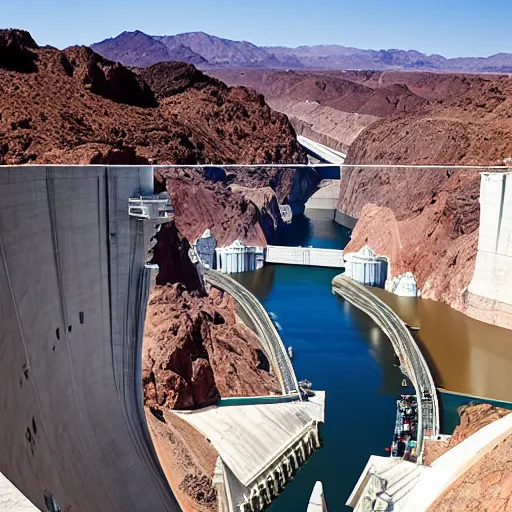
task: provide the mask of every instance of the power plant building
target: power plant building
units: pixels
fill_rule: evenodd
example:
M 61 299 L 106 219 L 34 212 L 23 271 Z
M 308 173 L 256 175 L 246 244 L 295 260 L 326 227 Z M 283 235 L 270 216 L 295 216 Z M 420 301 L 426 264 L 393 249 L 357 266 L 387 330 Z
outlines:
M 385 287 L 388 270 L 388 261 L 386 257 L 381 256 L 377 256 L 375 252 L 368 246 L 364 246 L 360 251 L 356 252 L 348 253 L 344 255 L 345 265 L 345 275 L 362 284 L 383 288 Z
M 216 269 L 221 272 L 226 273 L 235 273 L 251 271 L 264 267 L 264 247 L 248 246 L 244 245 L 239 239 L 229 246 L 215 249 L 216 255 Z
M 206 268 L 213 269 L 215 264 L 215 259 L 216 241 L 210 230 L 206 229 L 200 237 L 196 241 L 194 244 L 194 248 L 198 257 L 199 257 L 202 263 Z

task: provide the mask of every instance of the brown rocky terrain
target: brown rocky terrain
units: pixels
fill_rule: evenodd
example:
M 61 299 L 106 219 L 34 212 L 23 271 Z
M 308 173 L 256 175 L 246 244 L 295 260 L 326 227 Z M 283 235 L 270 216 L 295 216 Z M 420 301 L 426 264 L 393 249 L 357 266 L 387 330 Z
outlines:
M 464 474 L 429 507 L 429 512 L 455 512 L 461 510 L 475 510 L 489 512 L 503 512 L 512 510 L 512 436 L 508 436 Z M 460 443 L 485 426 L 510 413 L 510 411 L 487 404 L 472 406 L 465 406 L 460 409 L 460 423 L 449 440 L 444 442 L 426 441 L 425 452 L 425 463 L 430 464 L 440 456 Z
M 248 69 L 209 70 L 210 75 L 218 77 L 232 85 L 242 85 L 252 88 L 265 95 L 266 99 L 272 107 L 288 116 L 298 133 L 335 148 L 345 151 L 362 130 L 380 118 L 389 116 L 399 112 L 410 112 L 418 106 L 426 103 L 427 99 L 411 91 L 405 82 L 399 80 L 389 81 L 385 84 L 364 79 L 366 73 L 350 72 L 337 72 L 258 70 Z
M 0 140 L 0 162 L 5 164 L 34 163 L 89 163 L 114 162 L 139 163 L 143 160 L 158 163 L 268 162 L 272 161 L 295 162 L 304 161 L 304 156 L 295 141 L 293 130 L 285 117 L 271 110 L 260 95 L 243 88 L 231 88 L 220 82 L 199 73 L 191 66 L 184 70 L 181 64 L 166 63 L 139 75 L 118 64 L 101 57 L 88 48 L 76 47 L 61 51 L 49 47 L 39 48 L 28 33 L 20 31 L 0 31 Z M 159 87 L 157 77 L 160 72 L 164 83 L 174 74 L 181 74 L 177 86 Z M 144 75 L 151 81 L 154 92 L 145 80 Z
M 366 243 L 379 252 L 390 257 L 392 276 L 408 270 L 413 272 L 424 297 L 443 301 L 460 310 L 465 311 L 465 291 L 472 277 L 476 255 L 479 219 L 479 191 L 480 173 L 475 170 L 453 170 L 352 168 L 344 170 L 338 209 L 344 213 L 359 219 L 348 250 L 357 250 Z M 422 107 L 409 114 L 399 115 L 378 121 L 362 133 L 351 146 L 346 163 L 359 164 L 478 164 L 501 165 L 506 157 L 512 154 L 512 82 L 508 77 L 490 78 L 475 77 L 468 91 L 459 96 Z
M 169 409 L 192 409 L 215 403 L 219 397 L 279 394 L 280 388 L 277 379 L 270 374 L 270 365 L 262 350 L 257 336 L 237 319 L 235 301 L 226 294 L 213 288 L 208 295 L 197 270 L 188 257 L 190 246 L 188 240 L 179 233 L 173 222 L 162 227 L 158 235 L 152 261 L 159 265 L 157 285 L 152 291 L 148 306 L 144 337 L 143 362 L 143 377 L 145 404 L 154 410 Z
M 193 409 L 214 404 L 220 397 L 280 394 L 280 386 L 261 347 L 258 337 L 238 319 L 233 298 L 215 289 L 207 292 L 196 267 L 192 264 L 188 256 L 190 244 L 173 223 L 163 226 L 157 236 L 157 243 L 153 251 L 153 262 L 159 265 L 157 284 L 151 293 L 147 309 L 142 360 L 142 370 L 146 415 L 154 446 L 165 474 L 183 510 L 188 512 L 216 510 L 217 502 L 212 480 L 217 454 L 211 444 L 195 429 L 171 412 L 172 409 Z
M 192 296 L 180 283 L 172 286 L 157 287 L 152 294 L 149 301 L 145 333 L 143 365 L 143 379 L 146 405 L 153 409 L 167 408 L 172 409 L 192 409 L 214 404 L 220 397 L 241 396 L 257 396 L 281 393 L 277 379 L 270 374 L 270 365 L 262 350 L 258 337 L 237 319 L 235 301 L 229 296 L 213 289 L 207 297 Z

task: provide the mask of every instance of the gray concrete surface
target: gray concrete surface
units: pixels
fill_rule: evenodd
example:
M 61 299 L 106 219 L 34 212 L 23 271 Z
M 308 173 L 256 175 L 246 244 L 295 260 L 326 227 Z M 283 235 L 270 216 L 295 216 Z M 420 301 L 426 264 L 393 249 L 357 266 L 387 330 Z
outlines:
M 326 180 L 320 184 L 320 188 L 309 198 L 305 205 L 306 210 L 309 209 L 323 209 L 332 211 L 332 217 L 334 220 L 334 210 L 336 209 L 339 198 L 340 190 L 341 180 Z
M 0 473 L 0 510 L 6 512 L 37 512 L 38 510 L 9 480 Z
M 0 471 L 38 508 L 45 510 L 44 492 L 55 496 L 62 510 L 74 512 L 120 511 L 173 511 L 179 509 L 158 462 L 148 434 L 142 406 L 141 360 L 140 355 L 145 304 L 149 279 L 144 269 L 150 233 L 146 222 L 128 218 L 128 197 L 152 194 L 153 178 L 151 167 L 28 167 L 0 167 L 0 363 L 0 440 Z
M 214 476 L 214 485 L 220 497 L 218 512 L 260 511 L 262 506 L 272 503 L 293 477 L 295 473 L 321 445 L 318 428 L 318 424 L 324 422 L 325 392 L 318 391 L 307 401 L 298 401 L 278 403 L 224 406 L 185 412 L 173 411 L 197 429 L 212 443 L 219 455 Z
M 471 305 L 481 310 L 477 316 L 483 320 L 505 327 L 512 328 L 512 172 L 507 173 L 483 173 L 481 177 L 480 200 L 480 220 L 478 250 L 474 274 L 468 289 L 469 295 L 468 300 L 469 308 L 468 313 L 473 316 Z
M 346 153 L 336 150 L 327 146 L 323 144 L 318 143 L 308 138 L 301 135 L 297 135 L 297 140 L 302 147 L 305 148 L 307 152 L 323 161 L 328 163 L 339 164 L 339 165 L 343 164 L 346 158 Z

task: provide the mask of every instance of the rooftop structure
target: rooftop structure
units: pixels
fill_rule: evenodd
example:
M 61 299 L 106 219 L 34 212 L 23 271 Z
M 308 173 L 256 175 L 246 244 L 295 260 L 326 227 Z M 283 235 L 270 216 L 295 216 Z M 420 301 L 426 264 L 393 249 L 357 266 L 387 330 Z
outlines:
M 216 269 L 224 273 L 236 273 L 256 270 L 263 267 L 264 263 L 264 247 L 249 246 L 245 245 L 239 240 L 235 240 L 230 246 L 224 247 L 216 247 Z
M 202 432 L 211 442 L 219 454 L 214 485 L 221 496 L 219 512 L 256 511 L 270 504 L 292 478 L 295 473 L 321 444 L 318 429 L 319 423 L 324 423 L 324 412 L 325 392 L 316 392 L 316 396 L 305 402 L 297 401 L 269 404 L 257 404 L 257 398 L 247 398 L 248 405 L 239 405 L 215 407 L 197 411 L 176 414 Z

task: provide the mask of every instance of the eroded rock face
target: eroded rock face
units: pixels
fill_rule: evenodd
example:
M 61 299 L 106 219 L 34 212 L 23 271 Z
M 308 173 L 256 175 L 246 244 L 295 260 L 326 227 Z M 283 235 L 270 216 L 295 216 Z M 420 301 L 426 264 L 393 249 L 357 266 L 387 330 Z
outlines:
M 37 70 L 35 62 L 37 58 L 36 54 L 32 50 L 39 48 L 28 31 L 20 30 L 0 30 L 0 68 L 23 73 L 29 73 Z
M 136 70 L 139 75 L 148 83 L 158 100 L 173 96 L 183 92 L 191 87 L 201 88 L 213 83 L 218 86 L 222 83 L 207 76 L 190 64 L 183 62 L 160 62 L 149 67 Z
M 205 294 L 204 288 L 196 266 L 192 263 L 189 257 L 190 243 L 178 230 L 175 223 L 173 222 L 162 225 L 160 230 L 156 236 L 157 242 L 153 250 L 153 254 L 152 263 L 159 265 L 159 271 L 156 282 L 159 285 L 182 283 L 189 292 L 196 292 L 200 295 Z
M 338 211 L 360 219 L 353 234 L 350 250 L 356 250 L 367 243 L 379 253 L 390 257 L 392 275 L 410 270 L 417 278 L 423 297 L 441 300 L 458 309 L 464 310 L 464 293 L 472 277 L 476 256 L 476 242 L 478 237 L 480 172 L 476 170 L 344 168 Z M 348 154 L 347 163 L 358 164 L 500 164 L 507 155 L 512 153 L 512 119 L 509 114 L 512 106 L 512 87 L 510 80 L 502 78 L 485 79 L 477 77 L 473 80 L 470 88 L 461 95 L 442 100 L 407 115 L 396 116 L 379 121 L 369 127 L 356 139 Z M 384 210 L 383 216 L 379 215 L 379 208 Z
M 147 83 L 122 65 L 103 58 L 87 47 L 75 46 L 64 50 L 64 54 L 68 59 L 72 76 L 77 79 L 88 89 L 94 93 L 117 102 L 140 107 L 156 107 L 157 103 L 153 93 Z
M 270 374 L 268 361 L 262 352 L 258 338 L 251 330 L 236 320 L 234 300 L 230 296 L 213 289 L 208 297 L 200 297 L 193 293 L 189 293 L 182 284 L 155 287 L 151 295 L 148 307 L 144 337 L 143 378 L 145 403 L 149 408 L 193 409 L 215 403 L 219 397 L 280 394 L 278 380 Z
M 238 239 L 247 245 L 251 245 L 264 247 L 275 242 L 279 230 L 283 224 L 278 204 L 290 204 L 302 210 L 305 202 L 315 190 L 320 180 L 318 175 L 314 169 L 271 169 L 265 168 L 243 169 L 231 169 L 226 173 L 190 169 L 184 170 L 170 167 L 166 169 L 159 169 L 156 174 L 156 191 L 167 191 L 172 199 L 175 210 L 177 227 L 189 240 L 194 241 L 207 229 L 211 230 L 219 246 L 226 246 Z

